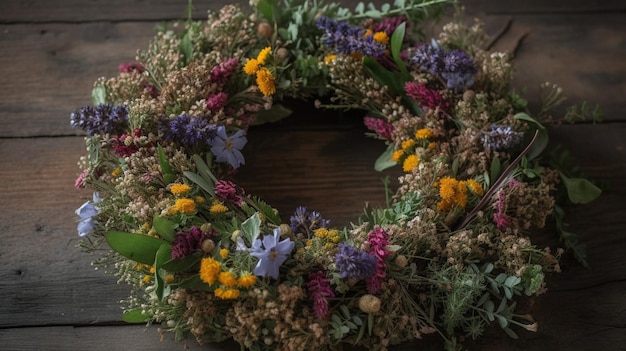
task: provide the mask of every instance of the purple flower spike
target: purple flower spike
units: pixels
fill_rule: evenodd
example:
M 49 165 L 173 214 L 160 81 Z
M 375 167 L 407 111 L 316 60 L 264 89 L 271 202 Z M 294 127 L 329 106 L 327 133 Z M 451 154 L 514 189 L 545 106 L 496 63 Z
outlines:
M 335 263 L 340 272 L 342 279 L 348 279 L 352 278 L 361 279 L 372 277 L 376 272 L 378 262 L 376 257 L 366 252 L 358 250 L 354 247 L 347 244 L 343 243 L 338 246 L 339 250 L 335 257 Z
M 218 162 L 228 162 L 233 168 L 237 168 L 245 163 L 244 157 L 241 151 L 247 142 L 247 139 L 243 130 L 238 131 L 229 137 L 227 134 L 224 126 L 219 126 L 217 129 L 217 134 L 211 141 L 211 152 L 215 155 Z
M 276 228 L 273 235 L 265 235 L 262 240 L 260 239 L 256 239 L 251 248 L 251 255 L 258 258 L 260 260 L 254 270 L 254 274 L 257 276 L 266 277 L 277 279 L 279 275 L 279 268 L 285 261 L 293 249 L 295 245 L 289 238 L 280 241 L 280 229 Z

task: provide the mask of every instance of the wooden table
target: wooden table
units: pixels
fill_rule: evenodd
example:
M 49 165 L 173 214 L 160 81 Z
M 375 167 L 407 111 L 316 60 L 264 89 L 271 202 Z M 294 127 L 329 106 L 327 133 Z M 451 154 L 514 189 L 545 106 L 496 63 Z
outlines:
M 173 342 L 170 334 L 160 341 L 156 326 L 123 325 L 118 301 L 126 296 L 128 288 L 116 284 L 116 279 L 92 268 L 89 263 L 94 257 L 77 250 L 74 211 L 90 194 L 73 189 L 78 157 L 85 152 L 83 137 L 69 126 L 69 112 L 90 102 L 90 90 L 96 77 L 115 75 L 118 63 L 132 60 L 137 49 L 146 47 L 158 22 L 184 17 L 185 0 L 58 0 L 1 0 L 0 11 L 0 208 L 0 350 L 179 350 L 185 344 Z M 589 176 L 607 183 L 609 188 L 598 202 L 573 209 L 568 221 L 588 246 L 590 269 L 583 268 L 566 255 L 562 262 L 563 273 L 549 277 L 549 293 L 538 298 L 533 312 L 540 325 L 538 333 L 520 332 L 521 340 L 512 340 L 494 328 L 488 337 L 470 345 L 473 350 L 626 350 L 626 259 L 624 238 L 626 231 L 626 98 L 626 3 L 618 0 L 595 1 L 571 0 L 473 0 L 466 2 L 469 10 L 484 19 L 491 34 L 502 34 L 495 47 L 516 49 L 517 89 L 527 88 L 531 103 L 537 104 L 537 85 L 546 80 L 561 84 L 573 104 L 584 100 L 601 104 L 606 115 L 602 124 L 581 123 L 552 129 L 553 143 L 564 145 Z M 340 226 L 356 218 L 366 200 L 375 203 L 384 200 L 379 174 L 372 169 L 373 161 L 385 146 L 363 136 L 363 127 L 351 116 L 338 117 L 322 111 L 298 115 L 278 125 L 257 128 L 250 133 L 246 168 L 238 175 L 240 184 L 274 204 L 285 217 L 300 203 L 322 212 Z M 209 3 L 196 2 L 195 18 L 203 18 L 207 8 L 218 9 L 225 0 Z M 234 349 L 232 344 L 200 348 L 192 339 L 187 344 L 191 350 Z M 552 238 L 547 239 L 554 247 L 559 244 Z

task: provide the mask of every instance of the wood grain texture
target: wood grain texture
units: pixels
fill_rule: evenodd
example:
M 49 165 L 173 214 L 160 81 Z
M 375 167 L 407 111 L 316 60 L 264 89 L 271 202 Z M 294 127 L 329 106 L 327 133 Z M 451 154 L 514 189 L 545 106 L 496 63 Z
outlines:
M 97 77 L 115 75 L 118 63 L 132 60 L 137 49 L 145 48 L 160 20 L 181 18 L 187 0 L 62 0 L 55 2 L 40 0 L 0 0 L 0 171 L 0 293 L 0 350 L 169 350 L 236 350 L 236 345 L 199 346 L 192 340 L 176 344 L 169 333 L 160 341 L 158 326 L 123 325 L 118 301 L 126 296 L 129 288 L 116 284 L 115 278 L 92 268 L 89 263 L 94 257 L 74 248 L 78 241 L 73 210 L 92 195 L 73 189 L 78 157 L 85 152 L 83 138 L 68 125 L 70 111 L 90 103 L 90 88 Z M 516 89 L 526 88 L 532 108 L 538 104 L 537 85 L 546 79 L 561 85 L 573 104 L 585 100 L 602 105 L 607 123 L 566 125 L 551 129 L 551 148 L 560 145 L 568 150 L 587 175 L 608 185 L 600 201 L 570 209 L 567 221 L 587 246 L 590 269 L 581 268 L 567 253 L 561 261 L 562 272 L 548 277 L 548 293 L 535 299 L 530 309 L 540 326 L 537 333 L 519 331 L 520 340 L 511 340 L 495 327 L 488 329 L 488 337 L 465 344 L 472 351 L 573 350 L 623 350 L 626 343 L 626 299 L 625 217 L 626 205 L 626 106 L 623 98 L 626 94 L 626 22 L 624 1 L 540 0 L 466 0 L 471 14 L 480 14 L 491 33 L 504 33 L 494 46 L 499 49 L 516 51 Z M 363 128 L 353 116 L 336 116 L 301 105 L 296 115 L 275 125 L 252 128 L 246 153 L 247 165 L 235 176 L 238 183 L 279 209 L 285 221 L 296 206 L 303 205 L 320 212 L 339 226 L 355 220 L 367 200 L 378 205 L 385 201 L 380 175 L 371 166 L 384 147 L 379 141 L 363 137 Z M 421 343 L 398 346 L 394 350 L 442 350 L 441 342 L 429 339 Z M 535 234 L 535 242 L 555 248 L 560 245 L 556 237 L 548 232 Z M 196 3 L 194 17 L 203 19 L 207 8 L 219 8 L 224 1 Z M 392 170 L 392 179 L 400 173 Z

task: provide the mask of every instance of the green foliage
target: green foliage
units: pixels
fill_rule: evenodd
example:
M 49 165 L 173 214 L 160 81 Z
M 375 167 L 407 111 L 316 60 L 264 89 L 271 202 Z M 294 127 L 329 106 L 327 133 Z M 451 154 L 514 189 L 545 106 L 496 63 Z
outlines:
M 380 172 L 391 167 L 395 166 L 397 164 L 394 160 L 393 162 L 392 156 L 394 151 L 394 145 L 390 144 L 384 152 L 379 156 L 375 162 L 374 168 L 375 170 Z
M 526 156 L 530 161 L 536 158 L 541 155 L 547 146 L 549 141 L 548 133 L 545 127 L 540 123 L 536 120 L 525 113 L 519 113 L 513 116 L 518 120 L 522 120 L 528 122 L 531 128 L 529 132 L 525 135 L 532 136 L 538 131 L 537 138 L 531 148 L 528 152 Z
M 92 98 L 93 105 L 96 106 L 107 103 L 106 98 L 107 94 L 106 87 L 103 85 L 96 85 L 93 89 L 91 94 Z
M 602 190 L 590 181 L 584 178 L 573 178 L 566 176 L 563 172 L 559 172 L 559 174 L 567 191 L 568 196 L 570 201 L 575 204 L 586 204 L 598 198 L 601 194 Z
M 122 317 L 122 320 L 127 323 L 144 323 L 149 321 L 150 320 L 152 316 L 143 313 L 141 309 L 133 309 L 135 310 L 125 311 Z
M 163 148 L 158 144 L 158 151 L 159 163 L 163 175 L 163 179 L 165 184 L 169 184 L 175 181 L 177 177 L 173 169 L 168 160 Z
M 352 315 L 348 307 L 343 304 L 339 306 L 339 313 L 334 313 L 331 318 L 330 335 L 336 340 L 340 340 L 346 335 L 352 332 L 359 331 L 358 335 L 362 336 L 365 331 L 365 325 L 362 320 L 358 315 Z
M 583 101 L 580 106 L 576 105 L 570 106 L 565 113 L 564 120 L 569 123 L 574 123 L 580 121 L 584 121 L 591 120 L 594 124 L 602 121 L 603 113 L 601 110 L 599 105 L 591 106 L 587 101 Z
M 206 192 L 209 196 L 214 197 L 215 195 L 215 184 L 217 180 L 213 173 L 210 169 L 209 164 L 202 159 L 199 155 L 193 155 L 192 157 L 194 161 L 196 167 L 197 173 L 195 173 L 188 171 L 183 172 L 183 175 L 196 184 Z M 210 160 L 209 158 L 206 159 Z
M 171 242 L 174 240 L 175 234 L 175 229 L 179 226 L 178 223 L 172 221 L 160 216 L 155 216 L 153 219 L 153 225 L 155 229 L 161 238 Z
M 110 231 L 105 234 L 106 240 L 110 247 L 115 251 L 121 255 L 136 262 L 150 265 L 154 264 L 157 252 L 162 245 L 170 245 L 164 240 L 142 234 L 138 234 L 114 231 Z
M 261 221 L 259 217 L 258 213 L 256 213 L 250 217 L 241 224 L 241 230 L 248 243 L 251 244 L 256 240 L 261 233 Z

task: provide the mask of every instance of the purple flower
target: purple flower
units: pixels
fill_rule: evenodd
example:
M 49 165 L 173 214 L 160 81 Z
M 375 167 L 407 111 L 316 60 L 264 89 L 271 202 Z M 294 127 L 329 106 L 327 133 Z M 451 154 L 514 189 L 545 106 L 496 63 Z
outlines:
M 376 257 L 366 252 L 358 250 L 354 247 L 346 243 L 342 243 L 338 247 L 339 250 L 335 257 L 335 261 L 336 265 L 339 270 L 342 279 L 347 279 L 351 278 L 362 279 L 368 278 L 372 276 L 376 273 L 377 261 Z
M 96 134 L 119 134 L 124 132 L 128 118 L 128 109 L 124 106 L 114 106 L 106 104 L 102 104 L 93 108 L 89 106 L 85 106 L 78 110 L 71 113 L 70 120 L 71 127 L 83 129 L 90 137 Z
M 328 318 L 329 303 L 327 298 L 335 296 L 330 286 L 330 279 L 326 277 L 323 271 L 319 270 L 319 271 L 309 273 L 309 282 L 307 282 L 307 286 L 309 293 L 310 299 L 313 303 L 313 309 L 317 318 L 322 319 Z
M 88 201 L 79 207 L 75 212 L 80 218 L 79 222 L 77 226 L 78 235 L 82 237 L 87 235 L 94 230 L 95 222 L 94 218 L 99 212 L 99 208 L 95 204 L 100 201 L 98 192 L 93 192 L 93 201 Z
M 293 232 L 297 232 L 298 230 L 302 230 L 307 234 L 319 228 L 328 228 L 330 221 L 323 218 L 320 213 L 316 211 L 308 212 L 306 207 L 302 206 L 299 206 L 294 213 L 290 218 L 290 226 Z
M 372 26 L 372 32 L 385 32 L 390 38 L 394 32 L 397 28 L 397 27 L 403 23 L 407 23 L 407 27 L 408 25 L 408 18 L 404 15 L 389 17 L 384 18 L 381 22 L 374 23 Z M 408 32 L 408 27 L 406 31 Z
M 201 245 L 204 240 L 209 238 L 209 236 L 199 228 L 193 225 L 189 231 L 177 233 L 175 237 L 172 245 L 171 254 L 172 259 L 176 260 L 177 259 L 183 258 L 201 249 Z
M 208 144 L 212 138 L 216 137 L 217 131 L 217 125 L 210 123 L 207 119 L 200 117 L 190 116 L 183 114 L 172 119 L 167 122 L 163 129 L 164 136 L 166 140 L 176 142 L 186 147 L 191 148 Z
M 465 53 L 457 49 L 449 51 L 445 51 L 433 40 L 431 44 L 422 44 L 416 47 L 413 52 L 410 61 L 435 76 L 439 76 L 446 80 L 446 87 L 458 91 L 459 91 L 474 84 L 474 76 L 477 70 L 473 60 Z
M 491 130 L 483 135 L 481 139 L 483 143 L 484 149 L 489 149 L 495 151 L 504 151 L 509 150 L 513 148 L 522 141 L 523 137 L 523 132 L 516 132 L 509 126 L 499 126 L 495 124 L 491 124 Z
M 323 43 L 325 46 L 332 47 L 336 53 L 350 55 L 355 53 L 370 56 L 376 58 L 384 56 L 386 49 L 385 45 L 379 42 L 375 41 L 372 35 L 365 35 L 366 30 L 355 26 L 351 26 L 345 22 L 339 22 L 323 16 L 317 20 L 316 24 L 318 28 L 325 30 L 325 34 L 323 37 Z
M 217 135 L 210 141 L 211 147 L 211 152 L 215 155 L 218 162 L 227 162 L 235 169 L 244 164 L 245 161 L 241 151 L 247 142 L 247 139 L 243 130 L 239 130 L 234 134 L 229 137 L 227 134 L 224 126 L 219 126 L 217 129 Z
M 250 255 L 258 258 L 259 260 L 254 270 L 255 275 L 263 277 L 269 277 L 277 279 L 279 275 L 279 268 L 284 262 L 295 246 L 294 242 L 289 239 L 290 238 L 280 241 L 280 229 L 276 228 L 273 235 L 265 235 L 262 240 L 260 239 L 256 239 L 252 246 Z
M 144 71 L 144 67 L 139 63 L 120 63 L 118 67 L 119 71 L 122 72 L 126 73 L 130 73 L 134 72 L 141 73 Z

